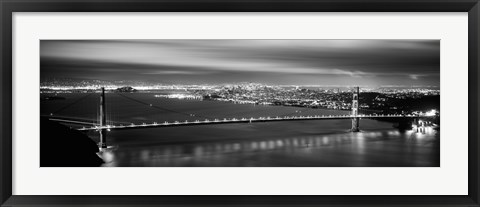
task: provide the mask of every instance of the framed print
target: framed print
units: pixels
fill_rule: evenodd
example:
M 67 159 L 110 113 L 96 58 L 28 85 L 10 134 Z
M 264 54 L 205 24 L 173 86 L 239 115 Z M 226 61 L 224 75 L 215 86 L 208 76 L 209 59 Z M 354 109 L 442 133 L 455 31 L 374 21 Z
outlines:
M 40 40 L 40 111 L 41 115 L 40 156 L 40 167 L 79 167 L 83 166 L 136 167 L 440 167 L 440 40 L 359 40 L 259 39 L 159 39 L 149 40 Z M 87 146 L 77 147 L 76 139 L 64 140 L 63 137 L 77 136 L 73 132 L 84 132 L 94 151 L 84 156 L 92 157 L 91 162 L 81 156 Z M 78 165 L 73 155 L 63 160 L 57 156 L 65 145 L 65 155 L 78 148 Z M 62 128 L 59 124 L 72 128 L 71 135 L 54 133 Z M 397 138 L 403 141 L 382 143 L 381 139 L 393 140 Z M 95 142 L 101 149 L 97 158 Z M 413 152 L 402 151 L 411 146 Z M 340 65 L 335 62 L 339 59 L 344 59 Z M 353 83 L 362 86 L 349 86 Z M 362 141 L 376 143 L 371 145 Z
M 251 2 L 179 1 L 86 1 L 2 1 L 2 50 L 1 203 L 6 206 L 29 205 L 58 205 L 113 206 L 117 205 L 188 206 L 216 205 L 257 206 L 263 205 L 312 206 L 419 205 L 478 206 L 478 32 L 478 1 L 338 1 L 257 1 Z

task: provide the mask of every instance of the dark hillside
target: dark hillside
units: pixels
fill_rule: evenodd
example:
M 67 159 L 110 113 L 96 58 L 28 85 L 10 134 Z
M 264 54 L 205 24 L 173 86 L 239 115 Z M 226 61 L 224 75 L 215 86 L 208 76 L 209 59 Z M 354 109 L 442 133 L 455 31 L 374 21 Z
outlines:
M 100 166 L 103 162 L 103 160 L 97 156 L 98 149 L 97 144 L 86 135 L 79 131 L 71 129 L 68 127 L 44 118 L 39 119 L 41 123 L 40 132 L 40 167 L 93 167 Z

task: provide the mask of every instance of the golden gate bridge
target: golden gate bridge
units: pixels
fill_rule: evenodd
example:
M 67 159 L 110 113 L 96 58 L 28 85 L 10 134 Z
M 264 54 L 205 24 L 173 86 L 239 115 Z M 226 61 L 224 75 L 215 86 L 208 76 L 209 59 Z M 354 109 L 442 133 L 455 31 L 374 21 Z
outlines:
M 294 121 L 321 120 L 346 119 L 351 119 L 352 121 L 351 132 L 360 132 L 359 121 L 363 118 L 373 119 L 392 118 L 399 118 L 413 120 L 413 124 L 416 126 L 425 126 L 426 121 L 421 121 L 420 118 L 428 118 L 436 115 L 426 114 L 359 114 L 358 102 L 359 94 L 359 87 L 354 87 L 352 101 L 351 114 L 339 115 L 296 115 L 274 116 L 246 117 L 223 118 L 223 119 L 198 116 L 204 118 L 195 120 L 154 122 L 137 124 L 133 123 L 125 123 L 113 122 L 107 124 L 106 108 L 105 89 L 101 88 L 100 102 L 98 123 L 90 122 L 80 119 L 68 117 L 55 117 L 51 113 L 48 120 L 83 126 L 74 129 L 84 131 L 98 131 L 100 135 L 100 139 L 99 146 L 102 148 L 107 148 L 106 140 L 106 135 L 107 131 L 116 130 L 165 127 L 192 126 L 216 124 L 254 123 L 263 122 Z M 139 103 L 153 107 L 158 107 L 130 97 L 119 94 L 123 97 Z M 191 116 L 192 114 L 177 111 L 161 107 L 160 109 L 176 113 L 180 113 L 186 115 Z M 61 108 L 57 111 L 63 110 L 78 102 L 71 103 Z M 86 97 L 90 96 L 92 94 L 88 94 Z M 78 100 L 84 99 L 84 97 Z

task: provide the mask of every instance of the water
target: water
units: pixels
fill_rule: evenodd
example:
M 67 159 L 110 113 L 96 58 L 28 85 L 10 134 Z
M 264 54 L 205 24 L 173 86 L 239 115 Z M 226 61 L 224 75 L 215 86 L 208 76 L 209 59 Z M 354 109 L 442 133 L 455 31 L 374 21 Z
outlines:
M 422 134 L 411 131 L 400 131 L 393 127 L 393 123 L 362 119 L 360 125 L 362 131 L 358 133 L 350 133 L 351 120 L 343 120 L 289 121 L 261 123 L 190 126 L 125 130 L 120 130 L 108 132 L 108 144 L 117 147 L 112 151 L 105 153 L 104 157 L 108 162 L 104 166 L 133 167 L 150 167 L 169 166 L 188 167 L 192 166 L 225 167 L 295 167 L 404 167 L 420 167 L 440 166 L 440 141 L 439 132 L 428 126 Z M 133 94 L 123 94 L 126 98 L 116 94 L 107 94 L 107 111 L 109 123 L 150 123 L 154 122 L 233 118 L 268 116 L 305 115 L 325 115 L 348 114 L 348 111 L 340 111 L 292 107 L 239 104 L 211 101 L 186 100 L 155 98 L 153 93 L 137 93 Z M 82 118 L 95 121 L 98 116 L 99 94 L 94 94 L 82 99 L 87 94 L 58 94 L 66 100 L 42 101 L 41 110 L 42 115 L 49 115 Z M 91 138 L 97 141 L 98 137 L 97 133 L 88 133 Z

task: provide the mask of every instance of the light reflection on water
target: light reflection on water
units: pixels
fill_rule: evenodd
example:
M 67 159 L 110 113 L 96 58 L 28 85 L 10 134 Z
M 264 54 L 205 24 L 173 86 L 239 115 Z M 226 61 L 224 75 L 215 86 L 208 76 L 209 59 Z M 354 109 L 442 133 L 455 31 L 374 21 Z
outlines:
M 422 133 L 418 133 L 412 130 L 403 132 L 393 129 L 381 131 L 365 131 L 357 133 L 348 132 L 336 134 L 303 136 L 272 139 L 194 143 L 171 144 L 125 148 L 121 147 L 108 156 L 115 159 L 104 166 L 137 166 L 151 167 L 168 166 L 187 167 L 191 166 L 232 167 L 246 166 L 261 167 L 299 166 L 303 167 L 352 166 L 439 166 L 439 143 L 438 132 L 430 127 Z

